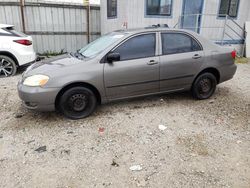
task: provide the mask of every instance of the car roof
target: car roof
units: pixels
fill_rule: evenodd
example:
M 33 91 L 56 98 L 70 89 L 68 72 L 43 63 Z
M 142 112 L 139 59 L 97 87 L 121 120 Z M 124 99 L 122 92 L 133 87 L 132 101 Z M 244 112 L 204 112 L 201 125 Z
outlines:
M 201 44 L 204 47 L 202 48 L 217 49 L 219 50 L 220 46 L 217 45 L 211 41 L 195 32 L 190 30 L 184 29 L 180 29 L 165 27 L 158 27 L 152 26 L 150 27 L 141 28 L 127 29 L 114 31 L 114 32 L 123 33 L 129 35 L 133 35 L 142 33 L 153 32 L 168 32 L 166 31 L 174 32 L 178 33 L 179 32 L 190 34 L 191 36 L 196 38 Z
M 0 24 L 0 28 L 5 28 L 14 27 L 14 25 L 2 24 Z
M 189 33 L 193 33 L 191 34 L 195 33 L 189 30 L 181 29 L 180 29 L 165 27 L 159 27 L 152 26 L 148 27 L 140 28 L 127 29 L 117 30 L 113 32 L 117 32 L 124 33 L 133 34 L 145 32 L 149 32 L 162 31 L 176 31 L 176 32 L 180 31 Z

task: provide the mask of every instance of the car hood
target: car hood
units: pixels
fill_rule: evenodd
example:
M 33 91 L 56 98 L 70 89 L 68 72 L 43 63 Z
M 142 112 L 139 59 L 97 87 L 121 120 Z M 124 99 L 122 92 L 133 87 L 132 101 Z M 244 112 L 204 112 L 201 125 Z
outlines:
M 71 56 L 70 54 L 63 54 L 65 55 L 61 55 L 43 60 L 35 63 L 28 67 L 25 73 L 24 72 L 25 76 L 28 76 L 36 74 L 45 74 L 50 72 L 56 70 L 62 69 L 71 66 L 73 66 L 82 62 L 84 61 Z

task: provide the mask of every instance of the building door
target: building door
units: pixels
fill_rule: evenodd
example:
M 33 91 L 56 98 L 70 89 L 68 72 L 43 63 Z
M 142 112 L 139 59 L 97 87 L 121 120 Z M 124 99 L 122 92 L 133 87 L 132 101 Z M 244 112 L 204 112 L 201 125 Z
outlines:
M 183 0 L 183 6 L 181 23 L 181 27 L 184 29 L 186 29 L 194 31 L 198 33 L 200 32 L 201 20 L 202 16 L 202 12 L 204 0 Z

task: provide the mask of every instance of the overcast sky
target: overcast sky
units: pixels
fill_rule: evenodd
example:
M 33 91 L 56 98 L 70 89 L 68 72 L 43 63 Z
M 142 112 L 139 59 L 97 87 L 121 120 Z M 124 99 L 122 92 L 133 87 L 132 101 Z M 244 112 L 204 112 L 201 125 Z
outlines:
M 91 0 L 91 3 L 96 4 L 100 4 L 100 0 Z

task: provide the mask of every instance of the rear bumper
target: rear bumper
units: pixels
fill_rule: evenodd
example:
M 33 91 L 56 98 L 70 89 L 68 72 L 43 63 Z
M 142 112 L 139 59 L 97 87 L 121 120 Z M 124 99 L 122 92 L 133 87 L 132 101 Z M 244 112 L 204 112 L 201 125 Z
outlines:
M 35 62 L 35 61 L 37 58 L 37 54 L 34 52 L 28 52 L 24 53 L 21 53 L 23 54 L 17 53 L 15 54 L 17 54 L 16 57 L 18 61 L 19 66 L 27 65 L 33 62 Z
M 238 67 L 234 64 L 233 64 L 229 66 L 227 65 L 228 66 L 223 66 L 219 68 L 220 76 L 220 83 L 224 82 L 228 80 L 232 79 L 236 72 L 237 68 Z
M 18 86 L 18 93 L 20 98 L 23 102 L 23 105 L 27 108 L 32 110 L 45 111 L 54 111 L 55 109 L 55 103 L 56 97 L 58 93 L 60 90 L 60 88 L 47 88 L 33 87 L 29 87 L 24 85 L 20 82 L 19 81 L 17 88 Z

